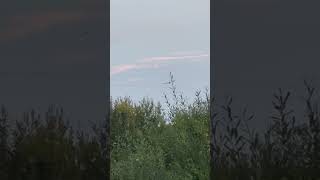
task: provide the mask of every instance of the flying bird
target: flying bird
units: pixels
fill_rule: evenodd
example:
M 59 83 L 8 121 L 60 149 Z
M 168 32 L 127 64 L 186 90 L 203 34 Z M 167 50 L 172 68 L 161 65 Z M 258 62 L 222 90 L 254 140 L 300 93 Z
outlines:
M 161 84 L 171 84 L 170 80 L 169 82 L 165 82 Z

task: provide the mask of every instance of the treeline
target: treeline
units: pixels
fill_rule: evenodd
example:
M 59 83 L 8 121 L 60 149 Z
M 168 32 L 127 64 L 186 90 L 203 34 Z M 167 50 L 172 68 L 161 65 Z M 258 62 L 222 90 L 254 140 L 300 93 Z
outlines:
M 206 92 L 197 92 L 192 102 L 186 100 L 182 95 L 177 92 L 173 79 L 170 80 L 171 95 L 165 95 L 166 104 L 155 103 L 150 99 L 145 98 L 139 102 L 133 102 L 128 98 L 120 98 L 113 101 L 111 115 L 111 150 L 111 177 L 115 180 L 200 180 L 208 180 L 210 173 L 210 148 L 209 144 L 210 140 L 209 131 L 209 94 Z
M 43 117 L 37 111 L 25 112 L 21 119 L 14 121 L 9 118 L 7 110 L 3 107 L 0 112 L 0 180 L 7 180 L 87 180 L 107 180 L 110 174 L 112 180 L 134 180 L 138 179 L 149 180 L 169 180 L 208 179 L 210 170 L 209 135 L 209 94 L 197 93 L 193 102 L 189 103 L 177 92 L 172 80 L 171 89 L 173 94 L 165 96 L 166 103 L 162 105 L 146 98 L 138 102 L 134 102 L 127 97 L 111 100 L 110 115 L 111 130 L 109 135 L 107 118 L 104 124 L 94 125 L 90 134 L 80 130 L 75 130 L 72 124 L 67 121 L 61 108 L 51 106 Z M 111 160 L 107 159 L 111 148 Z M 111 168 L 107 167 L 111 162 Z
M 313 180 L 320 179 L 320 128 L 319 95 L 317 89 L 309 82 L 305 81 L 304 85 L 306 92 L 300 107 L 294 107 L 292 92 L 280 89 L 274 94 L 270 104 L 272 103 L 273 112 L 268 119 L 268 127 L 265 127 L 265 131 L 258 130 L 249 124 L 253 121 L 263 122 L 257 118 L 246 109 L 242 110 L 233 106 L 232 98 L 227 98 L 226 104 L 218 105 L 212 100 L 211 119 L 211 179 L 228 180 L 252 179 L 257 180 Z M 302 117 L 300 112 L 304 113 Z
M 99 180 L 106 179 L 108 172 L 106 166 L 107 161 L 106 134 L 105 128 L 107 124 L 99 126 L 93 126 L 94 134 L 90 135 L 81 131 L 73 129 L 64 116 L 63 110 L 57 107 L 51 106 L 43 117 L 35 111 L 24 113 L 22 118 L 14 122 L 13 120 L 8 118 L 8 113 L 4 106 L 1 108 L 0 117 L 0 179 L 3 180 Z
M 204 180 L 208 179 L 227 180 L 238 180 L 242 179 L 255 180 L 313 180 L 320 179 L 320 122 L 319 95 L 317 90 L 311 83 L 305 82 L 305 93 L 303 102 L 300 107 L 294 107 L 292 103 L 294 98 L 291 92 L 280 89 L 275 93 L 270 103 L 274 111 L 268 118 L 268 126 L 263 130 L 259 130 L 250 123 L 254 121 L 260 121 L 249 110 L 234 107 L 232 98 L 228 98 L 224 104 L 220 105 L 211 100 L 208 92 L 197 92 L 193 100 L 188 102 L 183 95 L 178 94 L 173 80 L 171 80 L 171 95 L 165 95 L 166 104 L 155 103 L 152 99 L 145 98 L 138 102 L 134 102 L 128 97 L 118 98 L 111 101 L 110 114 L 110 122 L 107 117 L 104 123 L 92 127 L 92 133 L 76 130 L 68 123 L 61 108 L 51 107 L 43 117 L 34 111 L 25 113 L 23 117 L 12 124 L 7 111 L 3 106 L 0 112 L 0 180 L 35 180 L 39 179 L 66 180 L 108 179 L 109 172 L 112 180 L 134 180 L 138 179 L 149 180 Z M 303 117 L 297 112 L 304 112 Z M 112 131 L 108 134 L 110 126 Z M 111 153 L 111 159 L 107 159 Z

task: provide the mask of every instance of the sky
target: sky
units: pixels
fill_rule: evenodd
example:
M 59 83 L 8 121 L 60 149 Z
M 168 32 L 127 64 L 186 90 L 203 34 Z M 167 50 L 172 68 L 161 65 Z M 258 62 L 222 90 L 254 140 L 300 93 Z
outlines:
M 158 101 L 163 101 L 163 93 L 168 91 L 167 85 L 161 83 L 169 81 L 169 72 L 173 73 L 179 90 L 191 98 L 197 89 L 203 89 L 209 86 L 209 64 L 214 75 L 214 94 L 222 99 L 226 95 L 235 95 L 239 104 L 248 104 L 250 109 L 255 112 L 261 112 L 271 107 L 272 94 L 278 87 L 302 91 L 302 80 L 308 77 L 319 79 L 320 38 L 319 1 L 277 0 L 216 0 L 215 32 L 210 34 L 209 0 L 111 0 L 111 41 L 110 58 L 111 96 L 132 96 L 136 101 L 147 95 Z M 77 115 L 76 120 L 85 121 L 94 115 L 96 120 L 105 115 L 106 103 L 106 71 L 109 59 L 106 55 L 106 25 L 108 18 L 106 14 L 105 1 L 97 0 L 44 1 L 32 0 L 25 2 L 14 0 L 5 0 L 0 8 L 0 104 L 6 105 L 10 112 L 21 112 L 36 108 L 44 109 L 50 104 L 62 105 L 66 112 Z M 214 63 L 210 63 L 210 38 L 213 34 L 215 38 Z
M 5 106 L 9 112 L 9 116 L 18 116 L 11 119 L 14 121 L 23 114 L 21 113 L 35 109 L 43 114 L 52 103 L 63 108 L 66 116 L 76 126 L 87 127 L 89 121 L 97 122 L 104 119 L 106 114 L 106 102 L 107 96 L 106 89 L 108 57 L 106 55 L 106 35 L 108 31 L 106 27 L 107 20 L 105 2 L 98 0 L 75 0 L 65 1 L 61 0 L 51 1 L 44 1 L 32 0 L 25 2 L 10 0 L 4 2 L 0 9 L 0 82 L 1 86 L 0 91 L 0 104 Z
M 170 78 L 170 71 L 173 74 L 178 90 L 188 97 L 193 99 L 195 91 L 199 90 L 203 90 L 210 87 L 210 16 L 210 0 L 137 0 L 133 1 L 129 0 L 111 0 L 111 35 L 111 47 L 110 51 L 111 55 L 110 69 L 111 77 L 110 87 L 112 97 L 119 97 L 130 96 L 134 101 L 138 101 L 145 97 L 149 97 L 157 101 L 164 101 L 163 93 L 168 93 L 168 85 L 163 83 L 168 82 Z
M 107 70 L 110 68 L 111 82 L 111 96 L 132 96 L 136 101 L 147 95 L 158 101 L 163 100 L 162 95 L 169 88 L 163 83 L 169 81 L 169 72 L 173 73 L 179 90 L 183 91 L 186 96 L 190 96 L 198 89 L 203 89 L 209 86 L 209 39 L 210 35 L 209 22 L 209 0 L 177 0 L 173 1 L 165 0 L 111 0 L 111 28 L 107 29 L 107 24 L 109 19 L 105 1 L 97 0 L 44 1 L 32 0 L 24 3 L 16 0 L 6 0 L 0 8 L 0 104 L 6 106 L 10 115 L 22 117 L 22 113 L 34 109 L 44 113 L 51 104 L 62 106 L 67 117 L 77 125 L 87 128 L 89 121 L 101 120 L 105 118 L 107 93 Z M 111 36 L 110 42 L 111 46 L 110 62 L 111 67 L 108 67 L 109 62 L 107 42 L 107 35 L 110 29 Z
M 303 82 L 304 79 L 313 80 L 317 88 L 319 88 L 320 76 L 319 72 L 320 46 L 320 23 L 319 19 L 320 13 L 318 9 L 320 2 L 309 0 L 305 1 L 293 0 L 228 0 L 224 1 L 216 0 L 215 39 L 214 43 L 215 49 L 214 63 L 215 67 L 211 69 L 214 76 L 214 86 L 215 96 L 223 102 L 226 96 L 230 95 L 234 97 L 235 107 L 247 106 L 250 112 L 255 113 L 257 119 L 254 124 L 263 124 L 264 120 L 270 119 L 271 114 L 275 113 L 272 109 L 272 102 L 273 94 L 280 88 L 290 91 L 294 98 L 289 102 L 299 107 L 299 116 L 304 111 L 303 100 L 305 93 Z

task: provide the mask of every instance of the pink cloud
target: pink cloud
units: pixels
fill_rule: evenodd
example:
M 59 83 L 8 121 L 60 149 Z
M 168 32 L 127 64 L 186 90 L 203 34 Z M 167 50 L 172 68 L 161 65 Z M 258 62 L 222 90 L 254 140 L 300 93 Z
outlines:
M 136 64 L 127 64 L 119 65 L 111 67 L 111 75 L 113 75 L 125 72 L 132 70 L 143 69 L 157 68 L 160 66 L 156 64 L 144 64 L 138 63 Z
M 111 76 L 122 73 L 132 70 L 145 69 L 156 68 L 160 68 L 161 66 L 168 65 L 170 62 L 178 60 L 187 60 L 193 62 L 197 62 L 205 60 L 209 60 L 207 57 L 211 56 L 208 54 L 199 54 L 198 55 L 194 55 L 174 56 L 167 56 L 151 57 L 145 58 L 141 60 L 136 63 L 131 64 L 127 64 L 112 66 L 111 69 Z
M 206 57 L 209 57 L 209 54 L 201 54 L 199 55 L 195 55 L 179 56 L 171 56 L 155 57 L 151 57 L 143 59 L 141 62 L 156 62 L 167 61 L 180 60 L 184 60 L 188 59 L 192 60 Z

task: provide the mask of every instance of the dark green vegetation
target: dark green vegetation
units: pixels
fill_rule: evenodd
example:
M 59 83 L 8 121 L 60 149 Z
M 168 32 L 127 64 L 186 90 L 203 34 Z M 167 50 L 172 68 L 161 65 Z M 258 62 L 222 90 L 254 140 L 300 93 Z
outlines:
M 212 107 L 211 136 L 211 166 L 212 170 L 211 179 L 224 180 L 238 180 L 243 179 L 266 180 L 313 180 L 320 179 L 320 126 L 319 91 L 308 82 L 305 82 L 305 86 L 306 92 L 304 96 L 295 108 L 293 103 L 294 97 L 290 92 L 279 89 L 274 95 L 270 104 L 273 108 L 273 112 L 268 118 L 268 127 L 265 127 L 264 132 L 250 126 L 250 122 L 258 120 L 245 109 L 241 110 L 233 106 L 232 98 L 228 98 L 224 105 L 218 105 L 214 104 Z
M 0 179 L 3 180 L 99 180 L 106 179 L 107 175 L 106 160 L 106 126 L 101 125 L 101 128 L 94 128 L 95 134 L 91 135 L 90 137 L 83 132 L 73 130 L 64 117 L 62 109 L 51 106 L 43 118 L 35 110 L 24 114 L 22 119 L 17 121 L 13 126 L 8 125 L 13 121 L 8 119 L 8 112 L 2 107 L 0 114 Z
M 293 104 L 294 96 L 290 92 L 279 89 L 274 95 L 270 103 L 273 113 L 266 117 L 268 126 L 261 130 L 252 126 L 251 121 L 259 121 L 248 110 L 235 107 L 231 98 L 227 99 L 226 103 L 219 105 L 212 101 L 211 113 L 209 113 L 210 98 L 208 92 L 203 93 L 197 92 L 192 102 L 186 101 L 184 97 L 177 93 L 173 80 L 171 78 L 171 96 L 165 96 L 166 102 L 163 107 L 158 103 L 146 98 L 138 102 L 134 102 L 128 98 L 119 98 L 111 101 L 110 117 L 111 129 L 108 142 L 108 121 L 93 126 L 91 134 L 78 130 L 74 130 L 65 118 L 62 109 L 51 107 L 45 115 L 41 116 L 34 111 L 28 112 L 12 125 L 5 107 L 0 110 L 0 180 L 7 180 L 88 180 L 97 180 L 108 179 L 109 169 L 107 156 L 111 153 L 111 164 L 110 175 L 113 180 L 199 180 L 213 179 L 222 180 L 240 180 L 244 179 L 253 180 L 317 180 L 320 176 L 320 104 L 318 91 L 309 83 L 305 82 L 306 93 L 298 104 Z
M 209 141 L 209 99 L 207 93 L 197 93 L 192 103 L 187 103 L 182 95 L 178 94 L 171 78 L 171 86 L 172 94 L 164 97 L 167 101 L 165 106 L 167 110 L 163 110 L 160 104 L 155 104 L 151 99 L 144 99 L 138 103 L 134 103 L 128 98 L 121 98 L 113 101 L 111 115 L 111 141 L 112 145 L 111 162 L 111 179 L 118 180 L 207 180 L 209 176 L 210 164 Z
M 50 107 L 47 113 L 41 116 L 35 111 L 26 113 L 18 120 L 9 119 L 8 112 L 3 107 L 0 114 L 0 180 L 108 180 L 108 147 L 112 148 L 111 155 L 111 179 L 118 180 L 146 180 L 150 179 L 169 180 L 208 179 L 210 167 L 209 139 L 209 100 L 198 93 L 193 103 L 188 104 L 181 96 L 177 94 L 174 85 L 172 84 L 172 95 L 166 96 L 167 102 L 165 106 L 167 110 L 163 110 L 160 105 L 149 99 L 145 99 L 140 102 L 134 103 L 128 98 L 119 98 L 111 102 L 110 116 L 111 124 L 111 143 L 109 147 L 107 121 L 103 124 L 93 126 L 90 134 L 80 130 L 76 130 L 66 119 L 61 108 Z M 166 119 L 170 119 L 172 123 L 166 123 Z

